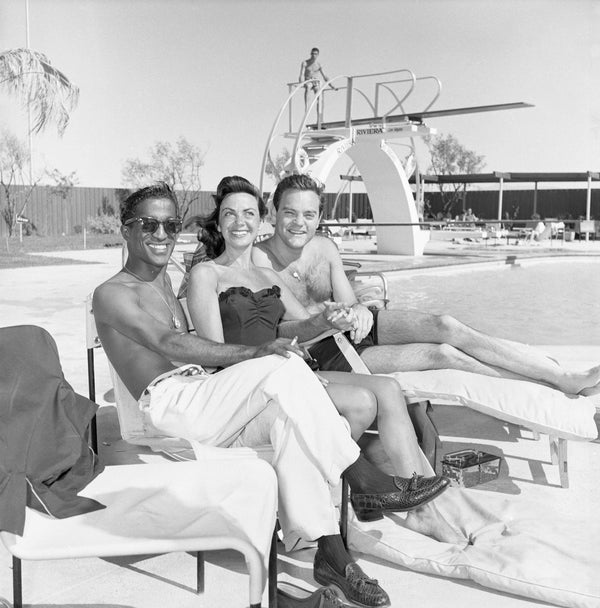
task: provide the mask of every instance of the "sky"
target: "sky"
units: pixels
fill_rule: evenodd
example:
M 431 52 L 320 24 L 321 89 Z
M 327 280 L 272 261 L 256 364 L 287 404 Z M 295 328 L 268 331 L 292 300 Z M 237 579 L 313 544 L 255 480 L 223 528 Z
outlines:
M 258 183 L 263 152 L 271 126 L 288 93 L 286 83 L 297 80 L 300 64 L 314 46 L 321 48 L 320 60 L 329 78 L 407 68 L 418 76 L 435 75 L 442 81 L 442 94 L 432 110 L 519 101 L 535 104 L 531 109 L 432 119 L 427 124 L 444 134 L 453 133 L 463 145 L 486 157 L 485 171 L 600 171 L 600 0 L 122 0 L 29 0 L 30 47 L 42 52 L 80 88 L 80 102 L 62 139 L 52 129 L 33 138 L 34 171 L 57 168 L 64 173 L 76 172 L 80 186 L 123 187 L 121 172 L 126 159 L 145 156 L 154 142 L 185 137 L 204 151 L 203 188 L 212 191 L 223 175 L 240 174 Z M 25 0 L 0 0 L 0 50 L 26 46 Z M 15 100 L 0 91 L 0 127 L 27 139 L 26 116 Z M 416 98 L 406 106 L 409 111 L 420 111 L 424 100 Z

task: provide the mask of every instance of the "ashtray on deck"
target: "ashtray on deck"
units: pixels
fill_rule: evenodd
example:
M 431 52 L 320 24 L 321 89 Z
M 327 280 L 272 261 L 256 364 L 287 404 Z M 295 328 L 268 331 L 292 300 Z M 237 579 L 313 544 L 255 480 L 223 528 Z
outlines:
M 497 478 L 500 470 L 501 457 L 496 455 L 471 449 L 447 453 L 442 460 L 442 474 L 453 480 L 453 485 L 457 485 L 461 487 L 470 487 L 491 481 Z

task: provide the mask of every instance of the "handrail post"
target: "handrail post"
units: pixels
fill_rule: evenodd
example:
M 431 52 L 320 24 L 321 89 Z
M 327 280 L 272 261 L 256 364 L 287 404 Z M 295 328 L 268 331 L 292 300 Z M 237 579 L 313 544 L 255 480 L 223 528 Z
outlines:
M 503 190 L 504 178 L 500 176 L 499 183 L 499 187 L 498 208 L 498 220 L 502 220 L 503 204 Z
M 324 107 L 324 91 L 321 93 L 317 99 L 316 109 L 317 111 L 317 129 L 319 130 L 321 129 Z
M 292 105 L 293 104 L 289 103 L 288 108 L 288 132 L 292 132 L 293 119 L 292 110 Z M 290 84 L 288 84 L 288 100 L 291 95 L 293 91 L 294 87 L 294 85 Z
M 588 222 L 590 220 L 591 204 L 591 187 L 592 177 L 590 172 L 588 170 L 587 183 L 586 206 L 586 214 L 585 218 Z M 587 243 L 589 240 L 590 232 L 586 230 L 585 239 Z M 580 237 L 581 239 L 581 234 Z
M 352 104 L 353 82 L 353 77 L 348 77 L 347 79 L 346 114 L 345 127 L 347 128 L 351 126 Z

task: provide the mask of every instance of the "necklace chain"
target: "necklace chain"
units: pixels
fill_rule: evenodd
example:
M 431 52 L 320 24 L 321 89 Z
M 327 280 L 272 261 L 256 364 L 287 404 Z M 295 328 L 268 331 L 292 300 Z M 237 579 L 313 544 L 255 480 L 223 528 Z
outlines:
M 147 285 L 151 287 L 159 296 L 166 306 L 171 314 L 172 322 L 175 329 L 179 329 L 181 327 L 181 323 L 177 317 L 175 309 L 171 307 L 167 300 L 159 289 L 150 281 L 146 281 L 138 275 L 124 265 L 123 270 L 137 279 L 142 283 Z
M 295 260 L 287 264 L 287 265 L 283 263 L 281 258 L 278 253 L 271 249 L 271 252 L 275 258 L 280 267 L 287 272 L 295 279 L 298 281 L 302 281 L 302 278 L 298 270 L 293 268 L 292 265 L 294 265 L 296 261 Z

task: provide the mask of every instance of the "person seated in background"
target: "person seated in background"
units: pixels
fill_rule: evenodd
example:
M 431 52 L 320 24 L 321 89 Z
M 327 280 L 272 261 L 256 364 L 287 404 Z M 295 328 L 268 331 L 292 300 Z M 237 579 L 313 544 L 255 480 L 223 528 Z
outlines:
M 463 214 L 463 218 L 462 221 L 465 222 L 474 222 L 478 220 L 478 218 L 473 212 L 471 208 L 468 208 L 466 212 Z M 476 224 L 472 223 L 468 225 L 471 226 L 476 226 L 474 225 Z
M 202 241 L 210 261 L 195 265 L 190 272 L 187 296 L 187 303 L 193 326 L 199 336 L 218 342 L 258 345 L 272 341 L 279 337 L 298 337 L 302 342 L 332 327 L 327 320 L 329 307 L 311 317 L 273 270 L 256 266 L 251 260 L 251 251 L 267 209 L 257 188 L 243 177 L 231 176 L 222 179 L 217 188 L 214 211 L 207 218 L 193 218 L 202 227 Z M 399 384 L 393 378 L 336 372 L 321 372 L 327 392 L 338 410 L 350 423 L 353 439 L 358 440 L 371 425 L 376 417 L 381 441 L 395 474 L 415 480 L 427 471 Z M 448 525 L 429 503 L 408 513 L 405 525 L 411 529 L 427 534 L 445 542 L 458 542 L 466 540 Z M 333 307 L 334 319 L 348 320 L 348 327 L 352 327 L 353 311 L 338 304 Z M 369 518 L 371 514 L 357 510 L 358 519 Z
M 509 231 L 513 229 L 513 223 L 511 219 L 510 215 L 508 211 L 504 211 L 504 220 L 501 225 L 502 228 L 507 230 Z
M 538 350 L 519 343 L 487 335 L 468 326 L 448 315 L 436 315 L 407 309 L 372 311 L 359 303 L 346 276 L 338 249 L 332 241 L 314 235 L 322 217 L 323 205 L 322 188 L 307 175 L 290 175 L 279 183 L 274 193 L 273 201 L 276 211 L 275 234 L 254 246 L 253 259 L 257 265 L 272 268 L 311 314 L 322 310 L 325 302 L 331 300 L 349 305 L 355 314 L 355 325 L 350 335 L 360 356 L 373 374 L 438 369 L 458 369 L 497 377 L 509 374 L 550 385 L 568 394 L 590 395 L 600 391 L 600 365 L 581 372 L 569 372 Z M 322 370 L 350 371 L 349 365 L 331 337 L 309 348 Z
M 288 339 L 280 338 L 255 346 L 225 344 L 189 334 L 183 309 L 175 297 L 166 269 L 182 224 L 175 193 L 164 183 L 134 191 L 121 205 L 121 233 L 126 243 L 128 256 L 124 268 L 93 291 L 93 309 L 99 337 L 111 363 L 151 425 L 163 434 L 220 447 L 273 445 L 275 454 L 273 461 L 279 484 L 279 519 L 285 538 L 291 541 L 294 537 L 318 542 L 314 562 L 314 578 L 323 585 L 334 584 L 341 588 L 349 599 L 365 606 L 387 606 L 391 603 L 385 591 L 355 563 L 342 542 L 330 491 L 344 473 L 353 493 L 353 505 L 375 517 L 386 511 L 395 511 L 425 503 L 441 493 L 448 483 L 444 478 L 416 479 L 409 487 L 400 479 L 385 475 L 365 459 L 317 377 L 301 358 L 303 352 Z M 204 366 L 224 368 L 215 374 L 206 373 Z
M 538 214 L 534 214 L 531 218 L 539 220 L 533 229 L 526 236 L 526 240 L 539 242 L 550 238 L 558 232 L 554 222 L 550 222 L 547 226 Z M 564 222 L 563 225 L 563 230 L 564 228 Z
M 537 222 L 531 231 L 525 238 L 531 241 L 536 240 L 534 241 L 540 240 L 541 235 L 543 234 L 546 229 L 545 223 L 544 222 L 540 215 L 536 214 L 532 214 L 532 220 L 537 220 Z

